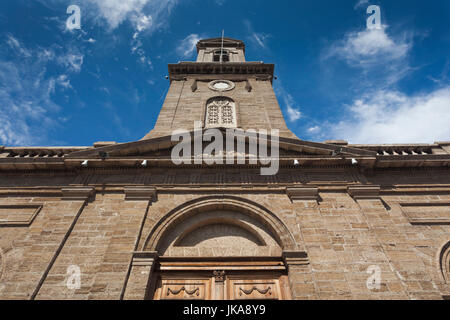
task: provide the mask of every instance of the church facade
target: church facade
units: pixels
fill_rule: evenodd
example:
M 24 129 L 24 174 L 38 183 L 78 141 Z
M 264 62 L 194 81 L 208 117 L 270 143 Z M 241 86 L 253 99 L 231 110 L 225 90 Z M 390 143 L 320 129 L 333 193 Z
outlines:
M 261 299 L 280 300 L 303 299 L 449 299 L 450 292 L 450 143 L 390 145 L 351 145 L 344 141 L 309 142 L 297 138 L 287 127 L 272 86 L 274 65 L 261 62 L 246 62 L 243 41 L 226 38 L 201 40 L 197 45 L 198 61 L 169 64 L 170 88 L 155 126 L 142 140 L 129 143 L 99 142 L 87 147 L 0 147 L 0 299 L 63 299 L 248 300 Z M 206 163 L 205 146 L 213 139 L 202 136 L 209 128 L 224 133 L 224 146 L 226 133 L 232 132 L 232 143 L 243 137 L 244 147 L 214 151 L 214 157 L 241 161 Z M 257 158 L 264 147 L 277 146 L 277 172 L 265 176 L 260 169 L 268 164 Z M 182 154 L 183 162 L 173 162 L 174 148 L 180 147 L 180 140 L 173 139 L 173 133 L 180 129 L 194 139 L 184 145 L 193 155 Z

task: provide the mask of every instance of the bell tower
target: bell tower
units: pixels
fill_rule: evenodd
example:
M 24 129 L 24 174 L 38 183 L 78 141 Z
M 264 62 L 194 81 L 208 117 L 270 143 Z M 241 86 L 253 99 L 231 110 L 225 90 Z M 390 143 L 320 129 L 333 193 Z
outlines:
M 197 58 L 195 62 L 180 62 L 176 64 L 168 64 L 170 87 L 154 129 L 147 134 L 143 139 L 147 139 L 173 135 L 173 131 L 181 129 L 192 131 L 194 127 L 194 122 L 200 121 L 205 129 L 212 128 L 239 128 L 245 130 L 266 130 L 279 129 L 280 137 L 297 138 L 287 127 L 272 86 L 274 70 L 274 65 L 265 63 L 261 61 L 253 62 L 246 61 L 245 54 L 245 45 L 243 41 L 227 38 L 201 39 L 197 44 Z

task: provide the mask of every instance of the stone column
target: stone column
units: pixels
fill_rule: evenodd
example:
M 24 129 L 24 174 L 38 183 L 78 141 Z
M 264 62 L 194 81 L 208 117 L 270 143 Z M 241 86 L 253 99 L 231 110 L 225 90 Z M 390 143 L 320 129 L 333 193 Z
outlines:
M 158 252 L 136 252 L 133 256 L 131 268 L 126 287 L 125 289 L 124 300 L 143 300 L 146 298 L 152 278 L 152 276 L 158 257 Z

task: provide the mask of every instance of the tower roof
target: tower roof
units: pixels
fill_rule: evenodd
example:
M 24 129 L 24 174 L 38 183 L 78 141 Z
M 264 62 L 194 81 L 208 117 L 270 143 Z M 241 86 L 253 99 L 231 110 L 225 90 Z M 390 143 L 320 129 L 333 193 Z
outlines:
M 197 44 L 197 53 L 200 49 L 204 48 L 213 47 L 221 47 L 222 43 L 222 39 L 223 38 L 219 37 L 217 38 L 213 38 L 200 40 Z M 240 48 L 244 49 L 244 53 L 245 51 L 245 45 L 243 41 L 235 39 L 229 38 L 224 38 L 223 41 L 223 46 L 226 47 Z

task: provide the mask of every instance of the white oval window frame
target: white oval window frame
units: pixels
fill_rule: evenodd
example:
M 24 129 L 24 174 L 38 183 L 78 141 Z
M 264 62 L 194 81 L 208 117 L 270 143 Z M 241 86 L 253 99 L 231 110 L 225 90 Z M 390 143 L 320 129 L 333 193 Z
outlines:
M 233 90 L 235 87 L 235 83 L 231 81 L 227 80 L 213 80 L 215 81 L 211 81 L 208 86 L 211 90 L 216 91 L 222 92 L 229 91 Z M 228 88 L 221 89 L 219 88 L 214 87 L 215 83 L 216 85 L 218 83 L 226 83 L 229 85 Z

